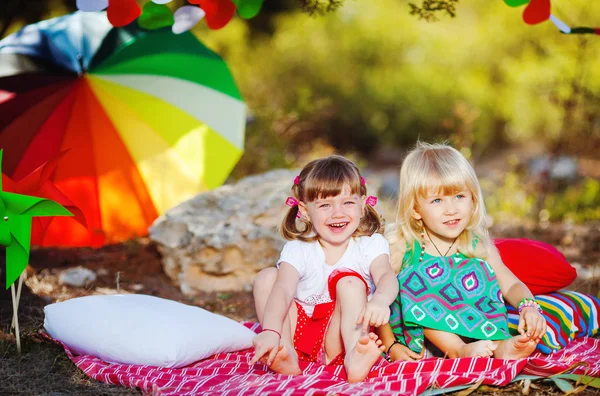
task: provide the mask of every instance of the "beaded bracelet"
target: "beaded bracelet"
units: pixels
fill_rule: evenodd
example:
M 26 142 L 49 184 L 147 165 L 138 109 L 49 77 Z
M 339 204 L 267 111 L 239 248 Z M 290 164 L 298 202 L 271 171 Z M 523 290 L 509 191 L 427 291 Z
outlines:
M 274 333 L 278 335 L 281 339 L 281 334 L 277 331 L 272 329 L 266 328 L 267 329 L 263 329 L 261 332 L 269 331 Z
M 525 307 L 532 307 L 536 309 L 541 314 L 543 314 L 543 310 L 539 304 L 538 302 L 533 299 L 529 298 L 523 298 L 521 302 L 518 305 L 518 309 L 519 315 Z

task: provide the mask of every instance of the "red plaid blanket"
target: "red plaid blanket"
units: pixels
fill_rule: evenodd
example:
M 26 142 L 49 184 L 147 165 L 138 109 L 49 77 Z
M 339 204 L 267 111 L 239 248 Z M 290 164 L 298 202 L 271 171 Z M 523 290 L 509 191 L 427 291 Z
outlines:
M 65 346 L 68 357 L 89 377 L 105 383 L 140 389 L 144 394 L 161 395 L 311 395 L 382 395 L 419 394 L 430 388 L 452 388 L 476 383 L 482 380 L 485 385 L 506 386 L 520 374 L 546 377 L 566 370 L 579 362 L 588 362 L 585 366 L 576 367 L 572 372 L 600 378 L 600 340 L 593 338 L 581 338 L 570 343 L 566 348 L 551 355 L 535 354 L 528 358 L 519 360 L 504 360 L 489 358 L 427 359 L 417 362 L 401 362 L 389 363 L 382 359 L 376 363 L 365 382 L 350 384 L 346 382 L 343 366 L 330 367 L 314 363 L 303 364 L 303 374 L 295 376 L 282 375 L 269 372 L 264 364 L 248 365 L 253 353 L 249 350 L 234 353 L 218 354 L 182 369 L 169 369 L 150 366 L 111 364 L 89 355 L 76 356 Z M 258 326 L 252 323 L 244 323 L 254 331 Z

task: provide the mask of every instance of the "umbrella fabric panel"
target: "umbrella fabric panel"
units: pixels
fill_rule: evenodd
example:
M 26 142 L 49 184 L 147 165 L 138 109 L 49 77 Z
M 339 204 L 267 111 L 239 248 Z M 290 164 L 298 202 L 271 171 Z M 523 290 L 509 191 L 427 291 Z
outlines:
M 170 29 L 162 29 L 148 33 L 147 31 L 137 32 L 135 40 L 124 43 L 112 54 L 96 67 L 102 69 L 112 67 L 124 62 L 153 54 L 162 53 L 175 53 L 192 55 L 192 56 L 211 59 L 222 62 L 221 58 L 215 53 L 202 44 L 192 33 L 188 32 L 176 36 L 177 40 L 173 39 L 173 35 Z
M 62 95 L 55 96 L 61 91 L 63 97 L 67 94 L 71 84 L 63 84 L 54 84 L 33 89 L 27 92 L 15 92 L 14 90 L 8 89 L 6 91 L 12 95 L 0 103 L 0 129 L 5 128 L 17 118 L 27 111 L 38 104 L 46 98 L 53 95 L 57 98 Z M 0 85 L 0 89 L 4 90 L 4 86 Z
M 22 95 L 32 90 L 44 88 L 51 86 L 56 89 L 62 85 L 64 86 L 75 81 L 72 76 L 37 73 L 22 72 L 17 74 L 4 76 L 0 77 L 0 89 L 8 91 L 13 93 L 17 96 Z M 0 70 L 1 68 L 3 58 L 0 54 Z
M 127 43 L 132 42 L 141 34 L 145 34 L 148 32 L 140 28 L 137 23 L 132 23 L 130 25 L 110 30 L 103 40 L 101 45 L 88 66 L 87 70 L 94 70 L 98 65 L 103 63 L 108 58 L 114 54 L 116 50 L 120 48 Z
M 73 74 L 40 58 L 35 58 L 25 55 L 4 52 L 0 52 L 0 77 L 13 76 L 23 74 L 33 74 L 43 72 L 51 72 L 58 75 L 72 76 Z M 0 41 L 0 51 L 2 51 L 2 41 Z
M 0 53 L 10 53 L 26 55 L 50 61 L 63 69 L 77 73 L 88 67 L 89 63 L 101 44 L 103 39 L 112 28 L 106 17 L 99 17 L 101 14 L 93 14 L 80 12 L 39 22 L 25 27 L 18 32 L 0 41 Z
M 169 77 L 141 75 L 131 75 L 94 75 L 95 79 L 107 81 L 142 92 L 157 98 L 185 112 L 192 117 L 204 123 L 213 130 L 220 134 L 237 148 L 244 149 L 244 133 L 246 113 L 246 107 L 243 102 L 230 96 L 204 86 L 200 86 L 195 83 Z
M 104 75 L 111 74 L 128 74 L 145 75 L 168 76 L 194 82 L 199 85 L 204 85 L 217 91 L 222 92 L 241 101 L 241 96 L 231 76 L 229 71 L 222 62 L 210 59 L 198 59 L 193 56 L 184 54 L 152 54 L 137 59 L 126 61 L 117 65 L 100 69 L 92 74 Z
M 111 236 L 107 242 L 114 240 L 125 240 L 134 236 L 145 235 L 148 227 L 158 216 L 148 192 L 134 162 L 117 131 L 104 111 L 88 84 L 86 84 L 85 91 L 87 110 L 96 169 L 102 228 L 105 234 Z
M 59 155 L 62 139 L 70 118 L 76 95 L 76 91 L 72 91 L 67 94 L 37 131 L 33 137 L 29 140 L 29 144 L 20 159 L 13 176 L 15 180 L 19 180 L 31 173 L 30 172 L 51 159 Z
M 140 171 L 159 214 L 201 191 L 221 185 L 241 155 L 241 151 L 203 123 L 195 119 L 183 111 L 152 96 L 91 77 L 93 90 L 117 130 Z
M 57 165 L 53 180 L 57 188 L 65 194 L 85 215 L 91 233 L 84 227 L 74 222 L 68 222 L 64 219 L 56 218 L 50 226 L 44 239 L 44 243 L 53 244 L 65 238 L 74 242 L 71 246 L 101 246 L 105 240 L 102 231 L 102 222 L 100 210 L 97 180 L 98 176 L 94 160 L 93 141 L 88 125 L 92 122 L 89 118 L 85 94 L 85 84 L 81 80 L 74 90 L 75 96 L 73 108 L 61 142 L 60 151 L 69 150 Z M 58 234 L 56 228 L 60 229 L 65 235 Z
M 236 99 L 241 100 L 241 96 L 229 71 L 222 59 L 204 46 L 190 33 L 183 36 L 181 40 L 174 41 L 172 33 L 168 32 L 160 32 L 154 35 L 141 36 L 130 44 L 124 46 L 104 62 L 89 72 L 102 75 L 109 74 L 128 74 L 168 76 L 194 82 L 211 88 L 224 93 Z
M 0 138 L 0 147 L 5 148 L 11 148 L 6 150 L 3 160 L 3 170 L 7 175 L 12 176 L 23 154 L 27 147 L 30 140 L 38 131 L 67 93 L 69 89 L 65 88 L 57 93 L 47 97 L 34 106 L 30 107 L 15 119 L 6 127 L 1 131 Z

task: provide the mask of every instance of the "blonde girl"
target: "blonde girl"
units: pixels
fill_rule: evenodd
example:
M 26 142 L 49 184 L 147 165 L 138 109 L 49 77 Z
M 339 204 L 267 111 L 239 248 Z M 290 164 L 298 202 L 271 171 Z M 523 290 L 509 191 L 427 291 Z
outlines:
M 471 165 L 461 153 L 448 145 L 419 143 L 404 160 L 400 173 L 396 229 L 388 236 L 393 248 L 393 266 L 397 269 L 400 292 L 392 306 L 392 325 L 381 329 L 380 334 L 391 358 L 420 358 L 425 338 L 450 358 L 479 356 L 514 359 L 530 356 L 546 329 L 546 323 L 530 290 L 503 263 L 489 236 L 486 225 L 486 211 L 479 182 Z M 518 328 L 520 335 L 513 337 L 508 333 L 508 323 L 504 299 L 519 310 L 520 315 Z M 397 344 L 408 346 L 412 354 L 401 348 Z
M 291 206 L 282 224 L 282 234 L 287 239 L 276 268 L 263 269 L 257 276 L 254 283 L 254 295 L 257 314 L 263 330 L 253 340 L 255 351 L 251 364 L 261 361 L 265 363 L 275 372 L 286 374 L 301 374 L 299 360 L 345 365 L 348 382 L 363 381 L 382 353 L 381 340 L 373 333 L 368 333 L 370 326 L 380 326 L 389 322 L 389 306 L 398 294 L 398 284 L 389 262 L 389 245 L 380 233 L 382 225 L 379 215 L 372 206 L 377 202 L 375 197 L 367 197 L 367 189 L 358 168 L 349 160 L 340 156 L 331 156 L 310 162 L 295 179 L 292 188 L 293 196 L 288 198 L 286 203 Z

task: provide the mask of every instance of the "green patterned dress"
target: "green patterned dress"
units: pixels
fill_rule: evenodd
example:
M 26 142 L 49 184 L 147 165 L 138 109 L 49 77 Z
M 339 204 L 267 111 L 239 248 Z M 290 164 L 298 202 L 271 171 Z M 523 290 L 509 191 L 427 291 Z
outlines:
M 402 269 L 397 277 L 400 285 L 400 293 L 392 305 L 390 323 L 397 340 L 419 354 L 424 345 L 424 328 L 440 330 L 479 340 L 501 340 L 510 338 L 506 308 L 494 271 L 486 261 L 476 258 L 469 258 L 460 253 L 445 257 L 433 256 L 425 253 L 420 263 L 421 247 L 416 241 L 413 248 L 404 255 Z

